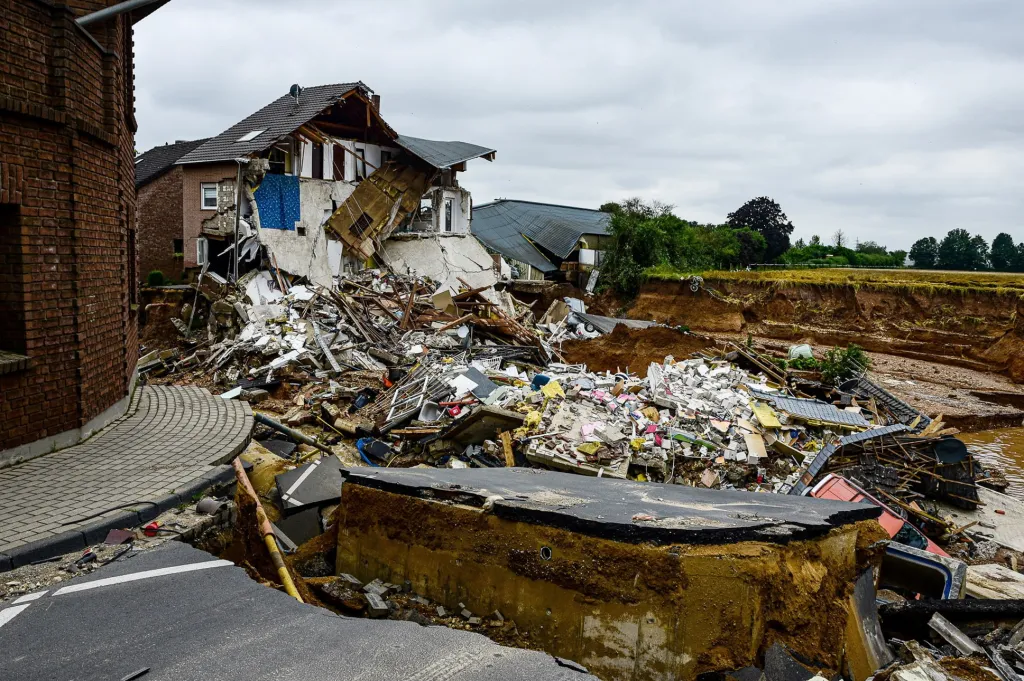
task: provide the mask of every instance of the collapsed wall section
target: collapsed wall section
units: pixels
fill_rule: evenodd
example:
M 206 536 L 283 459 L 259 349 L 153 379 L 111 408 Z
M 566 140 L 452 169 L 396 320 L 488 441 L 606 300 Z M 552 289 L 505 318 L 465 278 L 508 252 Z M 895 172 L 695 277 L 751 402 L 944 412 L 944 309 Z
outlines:
M 767 647 L 778 641 L 827 668 L 839 670 L 845 641 L 849 598 L 858 574 L 875 559 L 866 547 L 884 535 L 868 507 L 792 498 L 716 491 L 598 479 L 525 469 L 348 472 L 338 516 L 337 570 L 365 580 L 410 581 L 414 591 L 457 611 L 460 603 L 481 616 L 499 610 L 544 651 L 579 662 L 601 678 L 691 679 L 704 672 L 736 669 L 756 663 Z

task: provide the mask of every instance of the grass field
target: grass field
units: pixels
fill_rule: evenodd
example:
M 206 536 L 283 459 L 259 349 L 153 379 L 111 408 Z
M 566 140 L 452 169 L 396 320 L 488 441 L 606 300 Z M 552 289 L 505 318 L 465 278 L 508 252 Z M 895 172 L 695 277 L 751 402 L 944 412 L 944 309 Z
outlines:
M 944 291 L 951 292 L 985 291 L 999 295 L 1024 295 L 1024 273 L 942 271 L 938 270 L 825 268 L 811 269 L 780 269 L 774 270 L 748 271 L 707 271 L 700 274 L 707 280 L 744 281 L 755 285 L 788 284 L 809 284 L 831 286 L 846 286 L 928 292 Z M 665 268 L 655 268 L 646 272 L 650 280 L 675 280 L 690 275 Z

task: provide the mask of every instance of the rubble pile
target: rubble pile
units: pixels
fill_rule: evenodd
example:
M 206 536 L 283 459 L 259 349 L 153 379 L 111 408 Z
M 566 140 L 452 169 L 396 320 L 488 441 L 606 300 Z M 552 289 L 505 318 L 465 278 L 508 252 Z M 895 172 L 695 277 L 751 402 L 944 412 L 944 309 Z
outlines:
M 925 416 L 860 374 L 836 389 L 817 382 L 806 372 L 791 372 L 748 346 L 713 342 L 680 329 L 620 325 L 618 320 L 588 315 L 581 300 L 556 301 L 537 321 L 531 308 L 492 288 L 446 288 L 425 277 L 370 270 L 339 278 L 331 289 L 290 280 L 281 272 L 250 272 L 235 287 L 203 288 L 206 306 L 196 301 L 182 310 L 176 347 L 155 349 L 140 362 L 140 372 L 153 381 L 200 382 L 220 389 L 222 398 L 249 400 L 257 411 L 257 440 L 276 455 L 268 457 L 276 536 L 292 555 L 328 532 L 339 501 L 341 466 L 481 468 L 534 467 L 585 475 L 727 490 L 796 495 L 873 504 L 882 508 L 881 525 L 891 536 L 871 591 L 886 608 L 921 602 L 965 602 L 963 598 L 1020 599 L 1024 594 L 1019 568 L 1024 565 L 1024 538 L 1013 527 L 1024 515 L 1024 505 L 995 491 L 999 477 L 985 471 L 942 419 Z M 940 632 L 892 633 L 883 616 L 885 654 L 869 663 L 882 679 L 951 678 L 1012 678 L 1004 665 L 1024 670 L 1019 635 L 1014 644 L 1013 627 L 969 629 L 984 654 L 967 653 L 935 638 Z M 359 585 L 350 576 L 330 577 L 329 564 L 304 577 L 325 604 L 352 615 L 408 619 L 473 629 L 515 643 L 523 633 L 502 618 L 448 611 L 401 586 L 378 581 Z M 566 360 L 559 346 L 597 337 L 627 339 L 644 332 L 684 348 L 688 356 L 664 356 L 648 365 L 644 376 L 624 366 L 599 371 Z M 737 670 L 735 678 L 773 678 L 766 656 L 766 669 Z M 801 661 L 806 679 L 819 674 L 812 661 Z M 632 520 L 639 525 L 657 520 L 638 509 Z

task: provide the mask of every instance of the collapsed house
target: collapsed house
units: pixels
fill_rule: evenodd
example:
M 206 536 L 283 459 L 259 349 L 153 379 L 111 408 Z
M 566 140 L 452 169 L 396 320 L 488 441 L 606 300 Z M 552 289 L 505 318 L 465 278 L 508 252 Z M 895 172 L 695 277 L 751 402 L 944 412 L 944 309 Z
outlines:
M 490 250 L 508 261 L 514 270 L 511 278 L 539 280 L 566 277 L 573 279 L 575 273 L 592 271 L 600 266 L 603 253 L 611 237 L 609 231 L 611 215 L 597 210 L 524 201 L 502 199 L 476 207 L 472 227 L 473 234 Z
M 361 82 L 301 88 L 293 85 L 291 91 L 211 139 L 156 148 L 136 158 L 147 197 L 140 211 L 140 252 L 155 254 L 145 264 L 170 262 L 170 269 L 191 280 L 202 270 L 228 280 L 263 266 L 329 289 L 337 276 L 358 271 L 375 257 L 400 270 L 423 264 L 455 276 L 483 285 L 496 281 L 494 260 L 471 235 L 472 197 L 456 178 L 472 158 L 495 159 L 496 150 L 462 142 L 435 141 L 399 135 L 379 114 L 380 98 Z M 401 231 L 409 245 L 386 248 L 382 245 L 394 231 Z M 450 243 L 438 244 L 441 237 L 452 237 Z

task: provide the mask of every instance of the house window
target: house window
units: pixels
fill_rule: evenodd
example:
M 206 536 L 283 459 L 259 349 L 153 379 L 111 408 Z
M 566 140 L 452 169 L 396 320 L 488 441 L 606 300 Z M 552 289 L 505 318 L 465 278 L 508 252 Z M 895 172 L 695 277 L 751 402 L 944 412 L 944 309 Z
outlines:
M 201 267 L 207 264 L 208 256 L 208 241 L 204 236 L 196 239 L 196 257 L 197 265 Z
M 366 229 L 372 225 L 373 220 L 369 214 L 364 212 L 360 216 L 351 226 L 350 230 L 353 235 L 360 237 L 365 233 Z
M 395 152 L 385 149 L 381 149 L 381 161 L 380 165 L 382 167 L 393 159 L 395 155 Z
M 3 322 L 0 326 L 0 350 L 20 354 L 26 354 L 26 341 L 22 231 L 20 207 L 14 204 L 0 204 L 0 318 Z M 0 352 L 0 373 L 4 373 L 7 365 L 2 362 L 4 353 Z
M 449 198 L 446 198 L 444 208 L 444 230 L 447 234 L 453 231 L 453 199 Z
M 357 181 L 362 180 L 366 178 L 366 166 L 365 161 L 366 155 L 366 151 L 365 147 L 357 147 L 355 149 L 356 160 L 355 158 L 355 172 Z
M 268 174 L 282 175 L 286 174 L 287 168 L 287 153 L 281 149 L 276 147 L 271 149 L 268 156 L 269 164 Z
M 218 183 L 202 183 L 201 188 L 201 206 L 203 210 L 216 210 L 218 206 Z
M 333 179 L 342 181 L 345 180 L 345 148 L 341 145 L 333 145 Z
M 173 239 L 172 244 L 172 249 L 173 257 L 179 259 L 183 257 L 184 249 L 183 243 L 183 239 Z
M 314 142 L 312 145 L 312 179 L 324 179 L 324 145 Z

